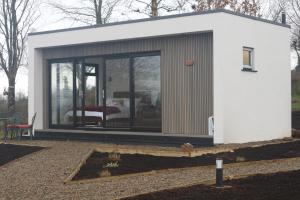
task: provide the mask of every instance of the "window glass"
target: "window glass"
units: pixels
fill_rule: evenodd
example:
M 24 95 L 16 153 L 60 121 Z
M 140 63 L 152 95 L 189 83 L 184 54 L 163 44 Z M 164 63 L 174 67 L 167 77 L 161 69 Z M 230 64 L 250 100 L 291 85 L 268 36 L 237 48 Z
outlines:
M 125 128 L 130 126 L 130 90 L 129 86 L 130 82 L 130 78 L 129 74 L 130 70 L 130 62 L 129 58 L 121 58 L 119 59 L 110 59 L 106 60 L 106 127 L 111 128 Z
M 96 76 L 85 76 L 85 105 L 86 107 L 90 107 L 97 106 L 97 81 Z
M 85 65 L 85 69 L 86 73 L 96 73 L 96 67 L 92 66 Z
M 244 49 L 243 52 L 243 65 L 246 66 L 251 66 L 252 65 L 251 60 L 251 51 L 248 49 Z
M 134 66 L 133 64 L 134 72 L 135 106 L 135 110 L 134 125 L 135 127 L 152 128 L 161 128 L 161 85 L 160 78 L 160 56 L 147 56 L 145 57 L 138 57 L 134 58 Z
M 51 98 L 52 124 L 61 125 L 73 124 L 73 63 L 68 62 L 66 63 L 52 63 L 51 66 Z

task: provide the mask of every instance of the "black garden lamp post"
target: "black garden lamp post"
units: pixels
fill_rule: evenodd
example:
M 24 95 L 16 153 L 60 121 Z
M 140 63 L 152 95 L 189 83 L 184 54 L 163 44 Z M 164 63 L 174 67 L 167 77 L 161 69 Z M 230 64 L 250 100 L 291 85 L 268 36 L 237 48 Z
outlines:
M 217 158 L 216 161 L 216 188 L 222 188 L 223 186 L 223 159 L 221 158 Z

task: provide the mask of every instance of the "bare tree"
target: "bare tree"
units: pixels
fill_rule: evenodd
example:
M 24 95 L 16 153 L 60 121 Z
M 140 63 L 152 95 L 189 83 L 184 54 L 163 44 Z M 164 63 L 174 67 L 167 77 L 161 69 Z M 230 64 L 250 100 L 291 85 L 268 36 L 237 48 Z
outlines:
M 264 19 L 265 18 L 276 22 L 280 22 L 281 20 L 281 16 L 283 12 L 287 12 L 289 9 L 289 5 L 288 7 L 289 0 L 265 0 L 264 4 L 265 4 L 262 11 Z
M 292 37 L 291 46 L 292 50 L 294 50 L 297 56 L 297 60 L 296 71 L 300 71 L 300 36 L 299 32 L 296 36 L 296 34 Z
M 33 25 L 39 16 L 39 11 L 36 6 L 37 4 L 36 0 L 1 0 L 0 9 L 0 67 L 5 73 L 8 79 L 9 87 L 6 93 L 8 96 L 8 112 L 15 112 L 15 82 L 17 73 L 20 66 L 25 65 L 24 61 L 24 57 L 26 49 L 26 43 L 27 35 Z
M 188 1 L 189 0 L 172 0 L 174 1 L 166 0 L 131 0 L 128 7 L 135 12 L 147 15 L 150 17 L 155 17 L 160 15 L 164 12 L 165 13 L 175 12 L 174 11 L 180 12 L 185 10 L 185 5 L 187 5 Z
M 201 11 L 217 9 L 226 9 L 231 10 L 235 12 L 241 13 L 253 16 L 261 16 L 260 12 L 261 6 L 261 1 L 259 0 L 195 0 L 195 2 L 192 8 L 196 11 Z
M 64 14 L 64 16 L 71 20 L 89 25 L 98 24 L 103 24 L 108 23 L 114 11 L 115 7 L 119 5 L 123 0 L 83 0 L 76 6 L 69 6 L 59 2 L 54 3 L 50 3 L 50 5 Z
M 293 49 L 297 56 L 297 63 L 296 70 L 299 71 L 300 65 L 300 0 L 290 0 L 287 2 L 288 10 L 288 19 L 292 26 L 292 36 L 291 45 L 292 51 Z
M 289 18 L 292 25 L 294 29 L 299 29 L 300 27 L 300 0 L 290 0 L 289 3 L 290 12 L 289 13 Z M 300 32 L 292 32 L 297 35 Z

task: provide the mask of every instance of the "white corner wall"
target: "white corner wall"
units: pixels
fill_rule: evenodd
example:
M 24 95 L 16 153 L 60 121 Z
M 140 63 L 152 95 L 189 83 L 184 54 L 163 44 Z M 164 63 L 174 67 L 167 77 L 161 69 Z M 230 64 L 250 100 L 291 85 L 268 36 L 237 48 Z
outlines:
M 230 15 L 225 15 L 223 27 L 219 27 L 214 33 L 214 102 L 215 128 L 215 143 L 238 143 L 276 139 L 291 136 L 291 82 L 290 78 L 291 74 L 290 63 L 290 29 L 244 18 L 237 17 Z M 254 61 L 257 73 L 241 71 L 242 67 L 242 52 L 243 46 L 254 48 Z
M 46 83 L 46 80 L 43 80 L 43 68 L 42 51 L 41 49 L 37 49 L 33 48 L 29 43 L 29 67 L 28 80 L 29 82 L 28 87 L 29 87 L 28 91 L 29 95 L 28 102 L 28 117 L 29 123 L 31 123 L 30 121 L 35 113 L 37 114 L 34 126 L 35 129 L 43 129 L 44 127 L 44 113 L 46 105 L 44 99 L 44 87 Z

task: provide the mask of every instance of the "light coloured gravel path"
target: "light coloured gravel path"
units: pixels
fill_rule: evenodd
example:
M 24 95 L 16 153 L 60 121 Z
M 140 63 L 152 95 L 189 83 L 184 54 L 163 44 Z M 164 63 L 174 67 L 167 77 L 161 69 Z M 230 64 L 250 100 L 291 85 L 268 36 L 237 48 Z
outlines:
M 140 175 L 138 174 L 132 176 L 116 177 L 88 183 L 64 184 L 64 180 L 72 173 L 79 163 L 91 149 L 98 148 L 115 148 L 110 145 L 106 145 L 97 143 L 73 142 L 26 141 L 16 143 L 18 144 L 41 145 L 49 148 L 23 157 L 0 167 L 0 199 L 102 199 L 106 199 L 110 200 L 160 190 L 200 183 L 204 181 L 208 181 L 213 179 L 215 175 L 215 170 L 214 166 L 189 168 L 172 170 L 167 170 L 162 173 L 156 173 Z M 271 173 L 281 171 L 300 170 L 300 158 L 292 158 L 283 160 L 230 164 L 224 166 L 225 171 L 225 176 L 238 176 L 249 175 L 259 173 Z M 155 149 L 161 151 L 168 151 L 172 152 L 177 150 L 173 148 L 144 147 L 145 150 L 150 149 Z M 130 146 L 125 147 L 130 149 Z

